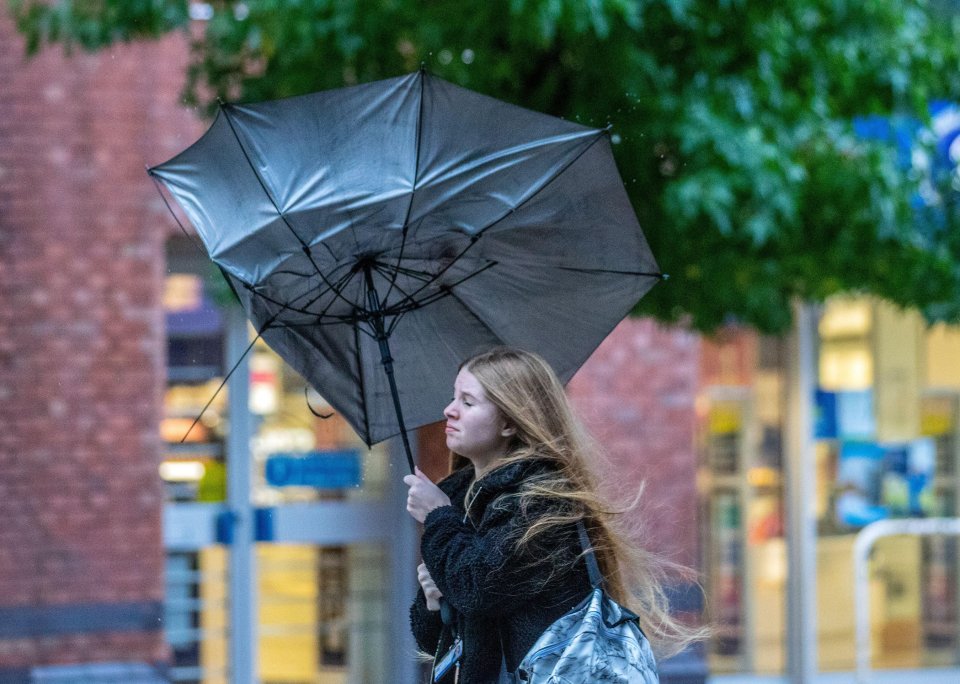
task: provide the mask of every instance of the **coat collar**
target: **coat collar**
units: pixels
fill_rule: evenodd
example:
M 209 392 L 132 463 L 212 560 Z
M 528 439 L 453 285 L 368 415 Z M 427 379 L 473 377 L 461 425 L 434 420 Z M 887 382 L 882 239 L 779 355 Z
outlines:
M 524 481 L 532 475 L 540 473 L 551 468 L 547 462 L 536 460 L 524 460 L 495 468 L 479 479 L 474 486 L 474 497 L 471 501 L 471 515 L 480 514 L 491 501 L 502 494 L 516 491 Z M 450 474 L 445 481 L 451 492 L 456 492 L 461 498 L 475 477 L 474 467 L 469 464 Z M 463 508 L 463 499 L 457 502 L 457 506 Z

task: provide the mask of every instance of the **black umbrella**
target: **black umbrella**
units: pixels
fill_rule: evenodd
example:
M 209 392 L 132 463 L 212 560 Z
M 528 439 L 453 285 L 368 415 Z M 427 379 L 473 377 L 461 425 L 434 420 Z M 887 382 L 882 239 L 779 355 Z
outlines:
M 282 100 L 248 105 L 224 105 L 201 139 L 169 161 L 148 170 L 165 185 L 188 216 L 214 262 L 220 266 L 261 337 L 339 411 L 368 445 L 401 433 L 413 469 L 406 430 L 439 420 L 459 363 L 473 352 L 504 343 L 538 351 L 567 381 L 604 338 L 661 276 L 617 172 L 606 131 L 543 115 L 453 85 L 422 71 L 407 76 Z

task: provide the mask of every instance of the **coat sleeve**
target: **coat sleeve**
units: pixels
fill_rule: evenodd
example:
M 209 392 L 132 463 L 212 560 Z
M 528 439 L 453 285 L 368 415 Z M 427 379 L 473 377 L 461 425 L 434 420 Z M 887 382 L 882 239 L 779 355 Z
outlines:
M 442 623 L 439 611 L 429 611 L 426 606 L 426 600 L 422 588 L 418 590 L 417 595 L 411 606 L 410 613 L 411 629 L 419 648 L 424 652 L 433 656 L 436 652 L 442 630 Z
M 421 548 L 423 560 L 441 592 L 455 610 L 466 617 L 480 616 L 491 618 L 514 612 L 543 589 L 559 558 L 541 545 L 521 553 L 516 548 L 516 542 L 533 519 L 528 516 L 521 516 L 515 506 L 499 505 L 497 501 L 489 506 L 477 530 L 470 522 L 464 522 L 455 507 L 445 506 L 432 510 L 425 520 Z

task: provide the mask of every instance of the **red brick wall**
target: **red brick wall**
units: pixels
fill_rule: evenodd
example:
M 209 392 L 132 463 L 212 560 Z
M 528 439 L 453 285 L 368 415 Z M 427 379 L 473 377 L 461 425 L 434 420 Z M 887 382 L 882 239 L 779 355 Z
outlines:
M 67 60 L 58 47 L 49 49 L 26 61 L 22 44 L 2 6 L 0 10 L 0 522 L 0 615 L 8 618 L 0 630 L 0 669 L 58 662 L 111 661 L 157 661 L 165 658 L 160 624 L 116 633 L 85 633 L 84 612 L 160 605 L 163 597 L 159 423 L 165 374 L 161 295 L 164 239 L 171 223 L 143 167 L 163 160 L 190 142 L 193 117 L 176 106 L 187 53 L 181 39 L 119 47 L 95 54 L 77 53 Z M 82 616 L 73 635 L 65 625 L 39 626 L 22 617 L 24 607 L 44 611 L 53 621 L 66 606 Z M 19 615 L 25 624 L 11 624 L 11 615 Z
M 628 319 L 621 323 L 596 351 L 569 384 L 570 395 L 587 427 L 606 452 L 611 469 L 610 480 L 630 494 L 645 483 L 644 497 L 635 515 L 647 546 L 688 567 L 698 565 L 698 541 L 694 402 L 698 386 L 699 336 L 679 328 L 664 327 L 649 319 Z
M 734 386 L 752 386 L 755 380 L 759 351 L 759 338 L 756 332 L 750 329 L 737 327 L 728 327 L 703 340 L 702 351 L 700 356 L 701 386 L 719 385 Z

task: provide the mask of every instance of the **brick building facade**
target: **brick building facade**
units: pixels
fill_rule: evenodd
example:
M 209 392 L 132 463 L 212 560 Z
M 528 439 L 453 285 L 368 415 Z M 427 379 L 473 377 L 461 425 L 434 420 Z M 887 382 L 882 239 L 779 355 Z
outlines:
M 143 167 L 166 159 L 196 139 L 203 127 L 191 112 L 177 106 L 187 55 L 180 37 L 66 56 L 56 47 L 29 60 L 10 20 L 0 11 L 0 521 L 0 681 L 25 681 L 29 668 L 60 663 L 119 662 L 163 663 L 168 657 L 162 631 L 164 553 L 161 528 L 163 496 L 157 468 L 163 452 L 159 431 L 165 375 L 163 313 L 161 305 L 165 244 L 171 222 Z M 681 563 L 698 564 L 694 402 L 698 385 L 700 340 L 696 335 L 633 319 L 620 325 L 571 383 L 571 393 L 591 429 L 607 449 L 620 483 L 647 481 L 651 545 Z M 427 432 L 424 457 L 438 469 L 443 445 Z
M 161 627 L 164 555 L 161 534 L 161 488 L 156 469 L 162 450 L 158 432 L 164 380 L 164 338 L 161 297 L 165 232 L 169 223 L 143 167 L 185 144 L 197 122 L 176 104 L 186 58 L 181 40 L 123 46 L 99 53 L 64 56 L 58 47 L 29 60 L 10 20 L 0 11 L 0 521 L 0 679 L 16 680 L 30 666 L 56 663 L 110 661 L 161 662 L 166 656 Z

